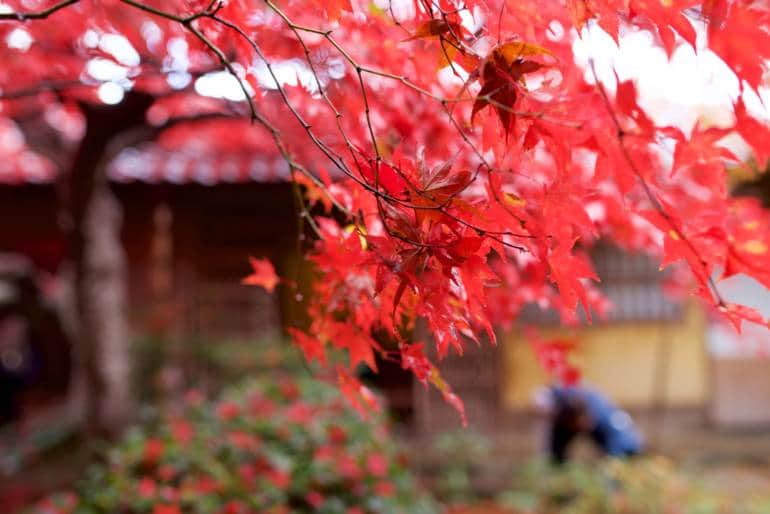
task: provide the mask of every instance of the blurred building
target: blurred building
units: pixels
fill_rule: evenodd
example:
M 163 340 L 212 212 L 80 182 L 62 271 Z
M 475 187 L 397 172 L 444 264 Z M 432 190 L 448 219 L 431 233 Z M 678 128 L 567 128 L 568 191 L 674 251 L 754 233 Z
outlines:
M 103 358 L 109 377 L 135 389 L 140 398 L 173 397 L 187 387 L 216 388 L 216 371 L 212 367 L 216 343 L 246 342 L 279 337 L 283 326 L 293 323 L 302 313 L 295 292 L 281 288 L 271 296 L 262 289 L 242 286 L 240 280 L 250 272 L 248 256 L 269 257 L 281 275 L 293 277 L 298 265 L 298 225 L 291 187 L 287 184 L 288 170 L 284 162 L 261 154 L 215 158 L 178 152 L 166 154 L 156 146 L 131 148 L 114 160 L 108 170 L 111 188 L 123 211 L 120 240 L 125 257 L 127 314 L 133 381 L 111 370 L 111 366 L 125 366 L 128 354 L 105 347 Z M 71 270 L 69 241 L 59 207 L 61 203 L 55 173 L 42 174 L 22 168 L 4 169 L 0 166 L 0 253 L 26 257 L 32 264 L 28 274 L 40 285 L 66 286 Z M 49 399 L 68 404 L 67 418 L 79 419 L 84 397 L 82 385 L 86 370 L 75 355 L 68 398 L 66 383 Z M 29 402 L 28 390 L 40 389 L 37 384 L 52 381 L 45 370 L 12 394 L 23 399 L 24 408 L 14 408 L 26 418 L 46 415 Z M 73 301 L 68 291 L 58 291 L 61 322 L 71 328 Z M 14 346 L 13 333 L 0 330 L 0 349 Z M 69 358 L 68 350 L 62 349 L 62 356 Z
M 121 203 L 123 214 L 122 242 L 128 259 L 130 318 L 134 334 L 161 328 L 173 334 L 201 337 L 250 337 L 259 329 L 279 329 L 282 315 L 289 316 L 291 302 L 285 299 L 276 300 L 259 289 L 242 287 L 239 280 L 249 273 L 248 256 L 269 257 L 282 273 L 295 266 L 297 234 L 296 217 L 291 189 L 286 183 L 288 169 L 283 161 L 251 159 L 206 159 L 180 153 L 165 155 L 158 151 L 132 149 L 116 159 L 109 171 L 114 193 Z M 0 176 L 0 215 L 6 222 L 0 228 L 0 251 L 25 255 L 42 271 L 53 273 L 66 272 L 67 244 L 60 224 L 54 178 L 21 173 Z M 279 308 L 283 300 L 287 308 Z
M 708 333 L 708 347 L 711 358 L 710 374 L 712 378 L 711 384 L 710 418 L 717 426 L 740 429 L 754 429 L 770 427 L 770 337 L 770 332 L 767 326 L 744 321 L 742 332 L 738 333 L 730 327 L 723 324 L 711 324 Z M 754 308 L 766 319 L 770 318 L 770 290 L 753 279 L 743 275 L 738 275 L 717 283 L 720 294 L 728 301 L 742 304 Z M 758 197 L 766 207 L 770 204 L 770 175 L 767 171 L 759 172 L 740 167 L 732 171 L 731 178 L 734 184 L 733 193 L 737 195 Z
M 711 359 L 711 388 L 710 417 L 716 425 L 728 428 L 756 429 L 770 426 L 770 359 L 770 332 L 767 326 L 745 321 L 741 333 L 737 333 L 731 326 L 715 323 L 710 326 L 708 334 L 708 346 Z M 737 275 L 719 283 L 720 294 L 728 301 L 739 303 L 755 308 L 766 318 L 770 317 L 770 292 L 758 282 L 744 275 Z

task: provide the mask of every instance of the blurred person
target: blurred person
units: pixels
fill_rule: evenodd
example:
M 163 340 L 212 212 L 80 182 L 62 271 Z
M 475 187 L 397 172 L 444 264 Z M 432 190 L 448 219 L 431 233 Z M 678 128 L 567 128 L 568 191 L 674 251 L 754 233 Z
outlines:
M 0 254 L 0 425 L 21 420 L 23 405 L 47 403 L 51 399 L 65 396 L 69 384 L 71 369 L 71 344 L 57 311 L 45 297 L 39 286 L 31 263 L 20 257 Z
M 12 316 L 0 315 L 0 427 L 16 420 L 20 414 L 20 397 L 24 387 L 26 370 L 29 361 L 27 348 L 24 339 L 24 324 L 18 317 Z
M 588 436 L 604 455 L 612 457 L 629 457 L 642 453 L 644 448 L 643 440 L 629 414 L 616 406 L 605 396 L 596 390 L 583 386 L 565 386 L 555 385 L 536 391 L 535 406 L 539 412 L 549 417 L 548 453 L 554 463 L 563 464 L 568 458 L 568 450 L 572 442 L 580 435 Z

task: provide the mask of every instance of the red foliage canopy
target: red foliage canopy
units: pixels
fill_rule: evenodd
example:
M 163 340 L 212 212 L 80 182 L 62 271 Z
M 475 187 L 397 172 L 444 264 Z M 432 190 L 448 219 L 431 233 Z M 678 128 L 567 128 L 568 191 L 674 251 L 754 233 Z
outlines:
M 440 357 L 485 333 L 494 342 L 493 325 L 512 322 L 523 304 L 534 301 L 557 308 L 565 321 L 573 320 L 579 303 L 588 315 L 599 294 L 591 286 L 598 279 L 585 250 L 602 237 L 624 247 L 661 255 L 663 265 L 683 260 L 693 275 L 698 295 L 734 320 L 762 320 L 753 310 L 725 303 L 714 286 L 715 275 L 748 274 L 770 287 L 768 213 L 754 200 L 728 197 L 726 169 L 740 164 L 721 141 L 735 131 L 749 144 L 761 166 L 770 155 L 770 127 L 747 109 L 747 98 L 762 85 L 770 56 L 770 7 L 761 0 L 392 0 L 188 0 L 184 2 L 123 0 L 6 0 L 0 7 L 0 36 L 5 42 L 0 79 L 3 113 L 11 119 L 79 101 L 119 100 L 122 89 L 144 90 L 158 96 L 154 121 L 178 114 L 244 112 L 261 142 L 269 140 L 286 161 L 307 202 L 299 213 L 318 238 L 310 257 L 320 273 L 310 305 L 311 326 L 293 333 L 309 357 L 323 359 L 326 346 L 348 350 L 350 367 L 362 362 L 375 368 L 375 354 L 395 359 L 456 402 L 414 333 L 432 337 Z M 691 128 L 661 126 L 641 107 L 634 81 L 600 82 L 593 61 L 581 66 L 575 59 L 575 41 L 602 29 L 615 39 L 637 29 L 647 31 L 670 56 L 680 44 L 717 54 L 740 80 L 732 124 L 717 127 L 701 121 Z M 201 142 L 224 154 L 252 142 L 221 127 Z M 230 89 L 217 100 L 196 97 L 215 73 Z M 275 286 L 271 268 L 257 261 L 250 283 Z M 344 389 L 355 390 L 358 384 L 342 371 Z M 415 330 L 415 320 L 422 320 L 428 331 Z

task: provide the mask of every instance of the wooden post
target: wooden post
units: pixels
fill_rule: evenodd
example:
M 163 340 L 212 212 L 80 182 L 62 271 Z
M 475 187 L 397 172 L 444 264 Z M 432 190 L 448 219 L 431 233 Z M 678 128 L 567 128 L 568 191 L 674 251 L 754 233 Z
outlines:
M 75 350 L 84 390 L 85 429 L 92 433 L 103 434 L 116 433 L 135 412 L 130 387 L 130 357 L 126 314 L 126 260 L 120 237 L 122 218 L 121 206 L 110 190 L 106 171 L 111 159 L 123 148 L 133 142 L 127 135 L 145 125 L 145 112 L 152 103 L 152 97 L 131 91 L 121 103 L 115 106 L 83 104 L 81 108 L 86 120 L 86 130 L 70 169 L 62 175 L 58 184 L 63 200 L 62 222 L 69 238 L 73 275 Z

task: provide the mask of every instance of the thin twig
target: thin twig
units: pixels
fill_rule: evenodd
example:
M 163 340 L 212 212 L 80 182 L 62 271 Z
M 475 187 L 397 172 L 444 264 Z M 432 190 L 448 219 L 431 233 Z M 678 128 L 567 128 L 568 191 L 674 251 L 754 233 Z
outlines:
M 599 79 L 593 59 L 589 59 L 589 65 L 598 90 L 609 115 L 615 127 L 619 146 L 624 159 L 642 186 L 646 196 L 653 208 L 667 223 L 678 239 L 684 242 L 690 251 L 701 260 L 701 264 L 705 266 L 705 262 L 692 242 L 675 222 L 655 195 L 630 154 L 625 144 L 625 138 L 627 133 L 623 128 L 606 91 L 602 83 Z M 707 282 L 715 297 L 717 306 L 724 307 L 725 303 L 714 282 L 713 277 L 708 276 Z
M 47 18 L 58 11 L 75 4 L 79 2 L 79 0 L 65 0 L 46 9 L 35 12 L 9 12 L 11 13 L 4 12 L 0 13 L 0 20 L 8 20 L 22 22 L 30 20 L 38 20 Z

